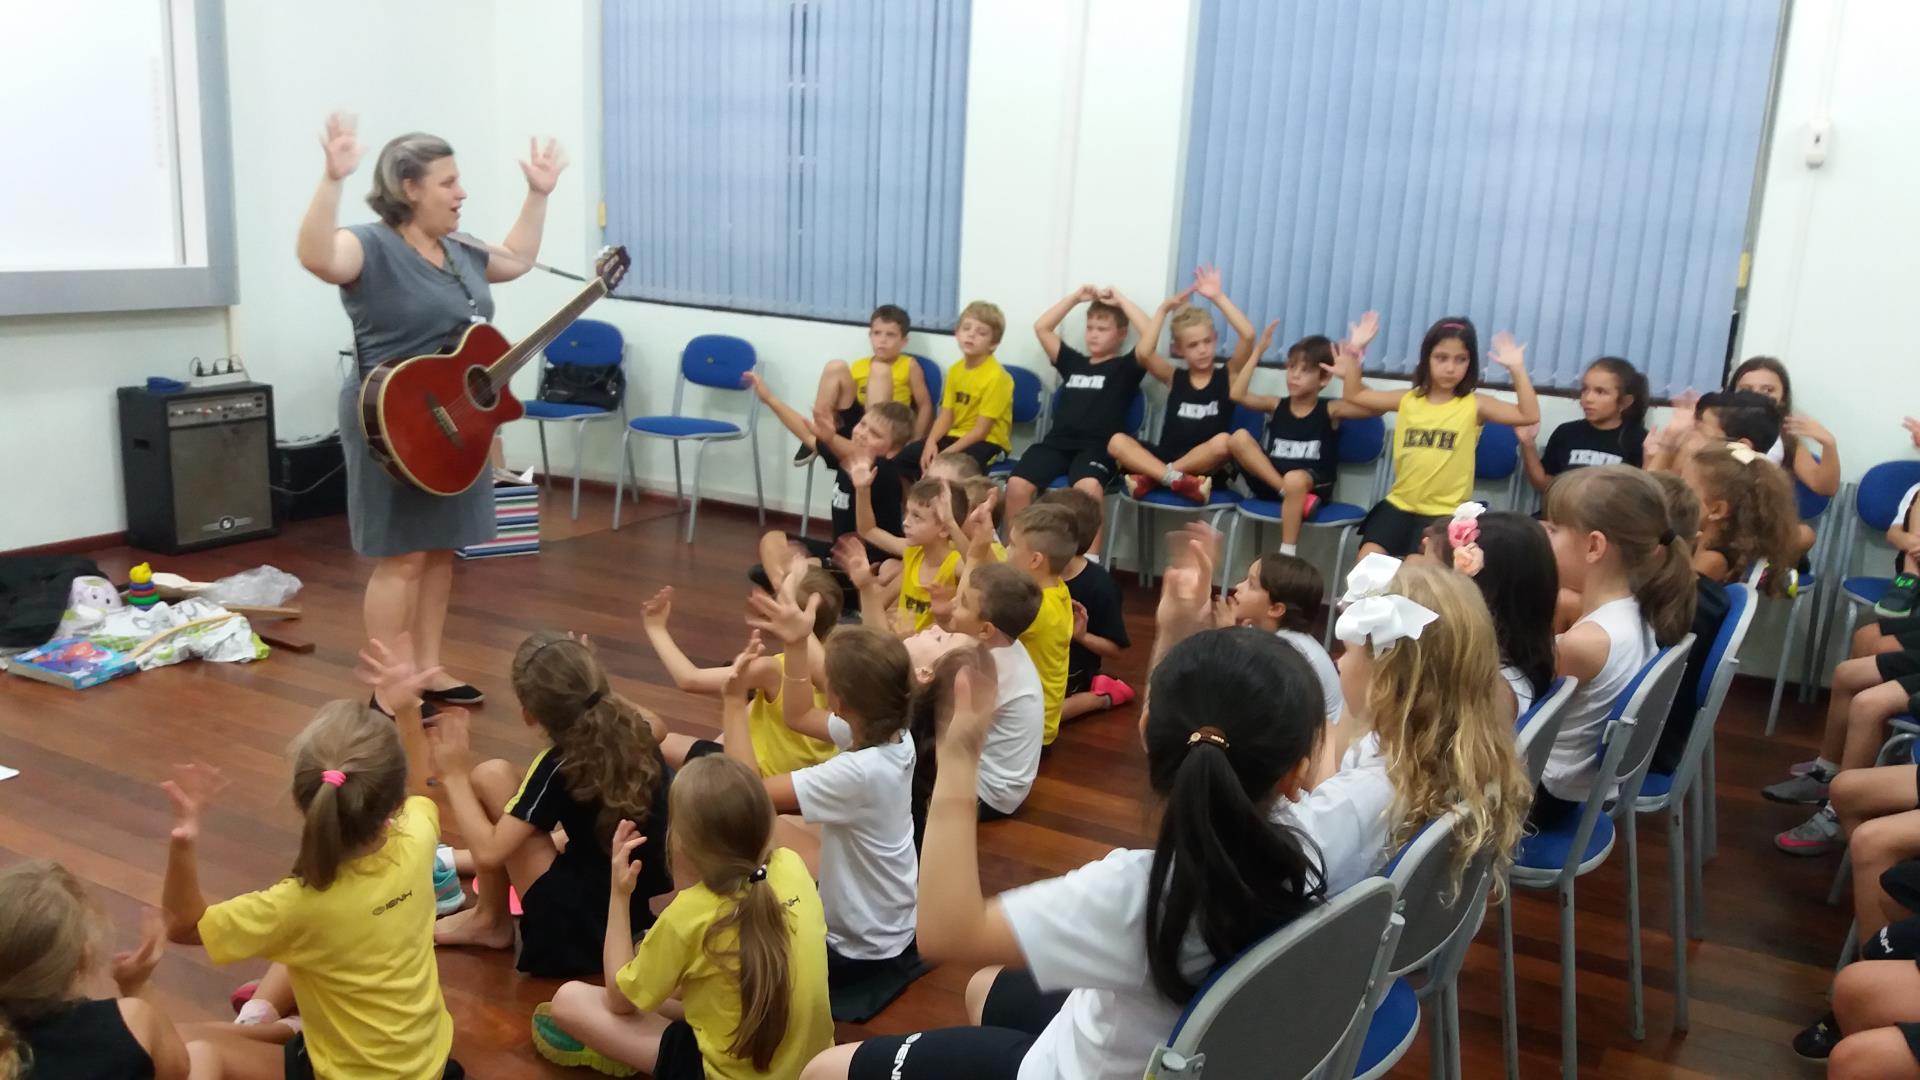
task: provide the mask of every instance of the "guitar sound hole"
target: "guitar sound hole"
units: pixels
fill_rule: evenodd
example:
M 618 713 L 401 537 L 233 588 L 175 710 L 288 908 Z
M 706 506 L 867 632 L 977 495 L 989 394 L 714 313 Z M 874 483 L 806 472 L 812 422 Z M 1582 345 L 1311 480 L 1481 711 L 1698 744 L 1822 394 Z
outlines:
M 478 407 L 485 409 L 492 409 L 498 401 L 498 395 L 485 368 L 477 366 L 469 369 L 466 376 L 467 394 Z

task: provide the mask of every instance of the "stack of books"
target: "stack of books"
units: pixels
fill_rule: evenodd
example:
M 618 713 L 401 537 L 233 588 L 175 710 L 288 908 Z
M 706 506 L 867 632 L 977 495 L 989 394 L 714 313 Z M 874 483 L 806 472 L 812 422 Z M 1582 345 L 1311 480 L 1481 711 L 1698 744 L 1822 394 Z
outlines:
M 495 484 L 494 493 L 497 534 L 493 540 L 457 549 L 456 554 L 463 559 L 474 559 L 537 554 L 539 550 L 539 489 L 536 484 Z

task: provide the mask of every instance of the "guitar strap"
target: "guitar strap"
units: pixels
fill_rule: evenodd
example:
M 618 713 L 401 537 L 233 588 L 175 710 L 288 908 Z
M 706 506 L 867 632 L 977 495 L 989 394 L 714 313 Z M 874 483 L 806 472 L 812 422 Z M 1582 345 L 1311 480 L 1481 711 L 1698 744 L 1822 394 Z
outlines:
M 574 281 L 585 282 L 590 279 L 581 275 L 556 268 L 538 261 L 526 259 L 503 247 L 488 243 L 463 232 L 456 231 L 446 235 L 448 239 L 477 251 L 485 252 L 492 258 L 498 258 Z

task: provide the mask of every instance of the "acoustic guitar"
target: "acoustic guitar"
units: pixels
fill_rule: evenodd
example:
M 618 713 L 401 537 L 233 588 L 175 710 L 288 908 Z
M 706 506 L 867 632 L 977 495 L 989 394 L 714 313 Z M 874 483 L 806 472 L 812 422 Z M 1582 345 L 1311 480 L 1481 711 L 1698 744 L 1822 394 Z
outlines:
M 376 459 L 397 479 L 432 494 L 450 496 L 466 491 L 489 467 L 490 448 L 497 428 L 525 415 L 525 409 L 508 388 L 513 375 L 593 304 L 616 288 L 631 263 L 624 246 L 604 249 L 595 261 L 594 276 L 578 295 L 521 341 L 510 345 L 497 328 L 481 322 L 470 326 L 452 352 L 385 361 L 369 372 L 361 391 L 361 420 L 366 440 Z

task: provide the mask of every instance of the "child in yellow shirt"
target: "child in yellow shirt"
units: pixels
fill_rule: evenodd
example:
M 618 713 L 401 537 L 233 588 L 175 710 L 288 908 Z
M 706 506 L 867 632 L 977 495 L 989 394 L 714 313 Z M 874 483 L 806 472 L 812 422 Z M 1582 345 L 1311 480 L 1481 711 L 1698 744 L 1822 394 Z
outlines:
M 934 623 L 933 589 L 951 590 L 957 581 L 963 554 L 951 542 L 946 521 L 967 517 L 966 494 L 961 487 L 939 480 L 921 479 L 908 490 L 901 537 L 876 526 L 872 509 L 873 468 L 861 462 L 850 463 L 848 472 L 855 487 L 856 520 L 861 538 L 873 547 L 900 559 L 899 594 L 894 629 L 903 636 L 926 629 Z M 946 500 L 948 516 L 943 518 L 939 504 Z
M 922 474 L 933 468 L 934 459 L 942 453 L 965 453 L 983 468 L 1011 449 L 1013 379 L 993 354 L 1005 331 L 1005 317 L 997 305 L 977 300 L 963 309 L 954 335 L 963 357 L 948 367 L 940 407 L 924 440 L 906 448 L 903 461 L 915 463 Z
M 1003 561 L 1027 573 L 1042 590 L 1040 609 L 1029 627 L 1019 637 L 1041 678 L 1046 716 L 1042 745 L 1050 745 L 1057 736 L 1069 669 L 1069 652 L 1074 630 L 1072 599 L 1060 573 L 1077 554 L 1075 526 L 1072 511 L 1058 504 L 1036 503 L 1012 516 Z M 998 552 L 989 531 L 980 530 L 969 553 L 969 560 L 978 564 L 994 560 Z

